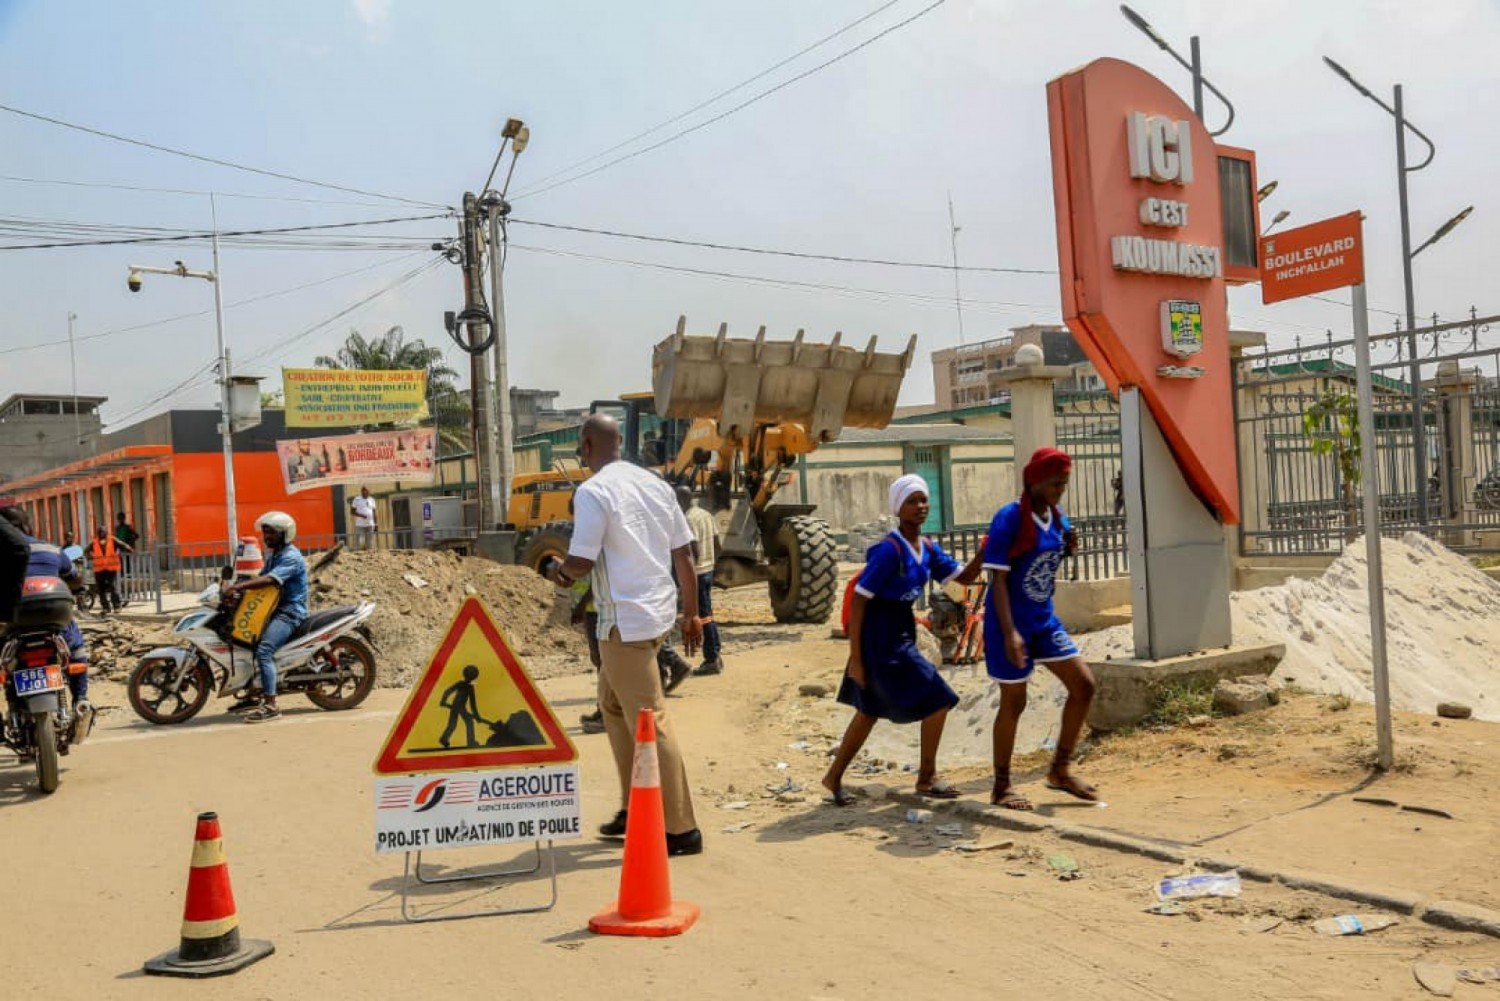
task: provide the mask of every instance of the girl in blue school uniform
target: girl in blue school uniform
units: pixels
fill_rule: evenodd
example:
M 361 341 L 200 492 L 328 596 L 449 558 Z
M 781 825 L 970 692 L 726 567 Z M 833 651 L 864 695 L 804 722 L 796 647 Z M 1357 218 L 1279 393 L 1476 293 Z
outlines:
M 1076 537 L 1059 504 L 1069 482 L 1072 459 L 1055 447 L 1038 449 L 1024 469 L 1021 499 L 1006 505 L 994 516 L 983 554 L 983 566 L 992 576 L 983 624 L 987 672 L 1000 684 L 1001 700 L 994 727 L 993 746 L 995 775 L 991 803 L 1015 810 L 1032 810 L 1032 803 L 1012 786 L 1010 768 L 1019 719 L 1026 706 L 1027 684 L 1038 663 L 1045 665 L 1065 686 L 1067 693 L 1055 755 L 1045 779 L 1046 786 L 1089 802 L 1099 799 L 1095 788 L 1072 774 L 1069 764 L 1095 691 L 1095 679 L 1054 610 L 1052 599 L 1060 560 L 1076 551 Z
M 928 485 L 914 473 L 897 479 L 888 492 L 890 509 L 900 525 L 868 551 L 866 564 L 853 591 L 849 629 L 850 657 L 837 699 L 856 710 L 823 782 L 836 806 L 848 806 L 855 798 L 842 788 L 843 775 L 880 718 L 903 724 L 920 721 L 920 761 L 916 781 L 917 794 L 942 799 L 957 798 L 959 791 L 936 777 L 936 754 L 947 715 L 959 698 L 917 648 L 914 606 L 929 581 L 970 583 L 979 576 L 982 553 L 964 567 L 934 542 L 921 536 L 921 527 L 929 515 Z

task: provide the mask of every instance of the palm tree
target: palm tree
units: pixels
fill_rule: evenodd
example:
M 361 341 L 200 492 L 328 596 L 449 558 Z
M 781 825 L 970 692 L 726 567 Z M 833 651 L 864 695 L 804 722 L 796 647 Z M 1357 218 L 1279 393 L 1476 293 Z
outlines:
M 353 328 L 334 356 L 322 355 L 315 358 L 315 366 L 332 369 L 426 369 L 430 413 L 438 427 L 441 444 L 449 449 L 466 449 L 471 446 L 470 417 L 469 408 L 455 382 L 459 373 L 446 364 L 441 348 L 429 346 L 421 339 L 406 341 L 403 328 L 398 325 L 390 328 L 380 338 L 367 338 Z

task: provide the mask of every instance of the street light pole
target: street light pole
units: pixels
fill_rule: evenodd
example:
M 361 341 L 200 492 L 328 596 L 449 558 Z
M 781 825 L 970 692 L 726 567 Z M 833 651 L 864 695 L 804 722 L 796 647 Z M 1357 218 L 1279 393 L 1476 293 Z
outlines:
M 212 276 L 209 280 L 214 288 L 217 348 L 219 361 L 222 451 L 224 459 L 228 554 L 232 562 L 237 541 L 237 506 L 232 437 L 232 411 L 229 350 L 226 344 L 219 250 L 219 228 L 217 224 L 216 203 L 214 196 L 210 194 L 211 211 L 213 224 L 212 243 Z
M 510 118 L 505 124 L 497 156 L 482 188 L 481 209 L 486 213 L 488 225 L 491 308 L 494 337 L 492 368 L 495 387 L 496 421 L 494 444 L 496 460 L 495 483 L 496 506 L 491 519 L 495 528 L 507 523 L 510 494 L 514 477 L 513 420 L 509 390 L 507 330 L 504 298 L 503 275 L 507 252 L 505 222 L 512 208 L 506 198 L 519 156 L 529 144 L 529 128 L 520 119 Z M 491 186 L 508 144 L 511 152 L 511 158 L 505 178 L 498 193 Z
M 1216 137 L 1228 131 L 1234 121 L 1235 113 L 1232 103 L 1203 74 L 1199 36 L 1190 37 L 1190 59 L 1185 59 L 1140 15 L 1125 4 L 1121 4 L 1119 9 L 1124 17 L 1163 51 L 1170 55 L 1177 63 L 1190 72 L 1193 82 L 1193 99 L 1195 116 L 1206 126 L 1204 119 L 1204 89 L 1213 93 L 1224 106 L 1227 112 L 1225 124 L 1217 130 L 1210 130 L 1210 135 Z
M 76 379 L 76 357 L 74 347 L 74 325 L 77 318 L 77 314 L 71 311 L 67 314 L 68 328 L 68 339 L 70 355 L 70 366 L 72 401 L 74 409 L 75 438 L 72 459 L 82 458 L 79 454 L 82 444 L 81 425 L 78 408 L 78 399 Z
M 207 272 L 191 270 L 180 260 L 171 268 L 130 265 L 127 282 L 131 291 L 140 291 L 143 274 L 157 274 L 206 280 L 213 286 L 216 324 L 217 366 L 219 375 L 221 420 L 220 427 L 224 464 L 228 554 L 232 561 L 237 539 L 237 512 L 232 437 L 233 432 L 230 357 L 225 335 L 224 310 L 220 275 L 219 236 L 215 200 L 210 194 L 213 229 L 211 233 L 213 269 Z
M 1393 91 L 1393 114 L 1396 131 L 1400 232 L 1401 237 L 1405 312 L 1410 363 L 1409 378 L 1411 385 L 1415 475 L 1418 521 L 1425 526 L 1429 516 L 1428 492 L 1427 488 L 1428 466 L 1420 363 L 1417 344 L 1407 179 L 1406 124 L 1404 113 L 1402 84 L 1395 84 Z
M 1423 169 L 1430 164 L 1435 155 L 1435 147 L 1431 140 L 1405 117 L 1402 84 L 1394 85 L 1392 106 L 1387 104 L 1356 79 L 1339 63 L 1325 56 L 1324 63 L 1358 92 L 1378 105 L 1394 118 L 1396 127 L 1398 182 L 1407 342 L 1410 353 L 1409 379 L 1411 383 L 1414 448 L 1416 504 L 1419 520 L 1425 526 L 1429 512 L 1427 488 L 1427 455 L 1420 364 L 1417 347 L 1412 258 L 1446 234 L 1472 211 L 1472 205 L 1443 225 L 1430 239 L 1415 251 L 1411 250 L 1407 174 Z M 1406 134 L 1409 130 L 1427 146 L 1427 156 L 1418 164 L 1407 166 Z

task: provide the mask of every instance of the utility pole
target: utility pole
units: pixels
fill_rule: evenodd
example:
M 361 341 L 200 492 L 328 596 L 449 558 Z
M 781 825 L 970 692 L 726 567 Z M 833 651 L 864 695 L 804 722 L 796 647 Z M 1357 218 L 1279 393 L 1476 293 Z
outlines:
M 463 195 L 461 229 L 466 326 L 471 367 L 471 405 L 479 503 L 478 526 L 482 532 L 493 528 L 502 509 L 495 475 L 498 465 L 496 442 L 496 417 L 493 395 L 484 355 L 493 342 L 491 315 L 484 307 L 481 245 L 483 240 L 478 197 L 471 191 Z

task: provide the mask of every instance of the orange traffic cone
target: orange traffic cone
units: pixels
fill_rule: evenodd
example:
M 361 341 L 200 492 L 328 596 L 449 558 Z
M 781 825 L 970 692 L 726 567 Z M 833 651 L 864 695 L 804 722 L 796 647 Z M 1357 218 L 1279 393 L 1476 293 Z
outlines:
M 199 814 L 189 875 L 179 948 L 162 954 L 146 962 L 143 969 L 149 974 L 201 978 L 230 974 L 272 954 L 275 948 L 269 941 L 241 940 L 239 926 L 217 814 L 209 812 Z
M 618 902 L 589 919 L 590 930 L 602 934 L 659 937 L 681 934 L 694 924 L 700 913 L 697 904 L 672 900 L 654 712 L 643 708 L 638 715 L 636 743 Z

